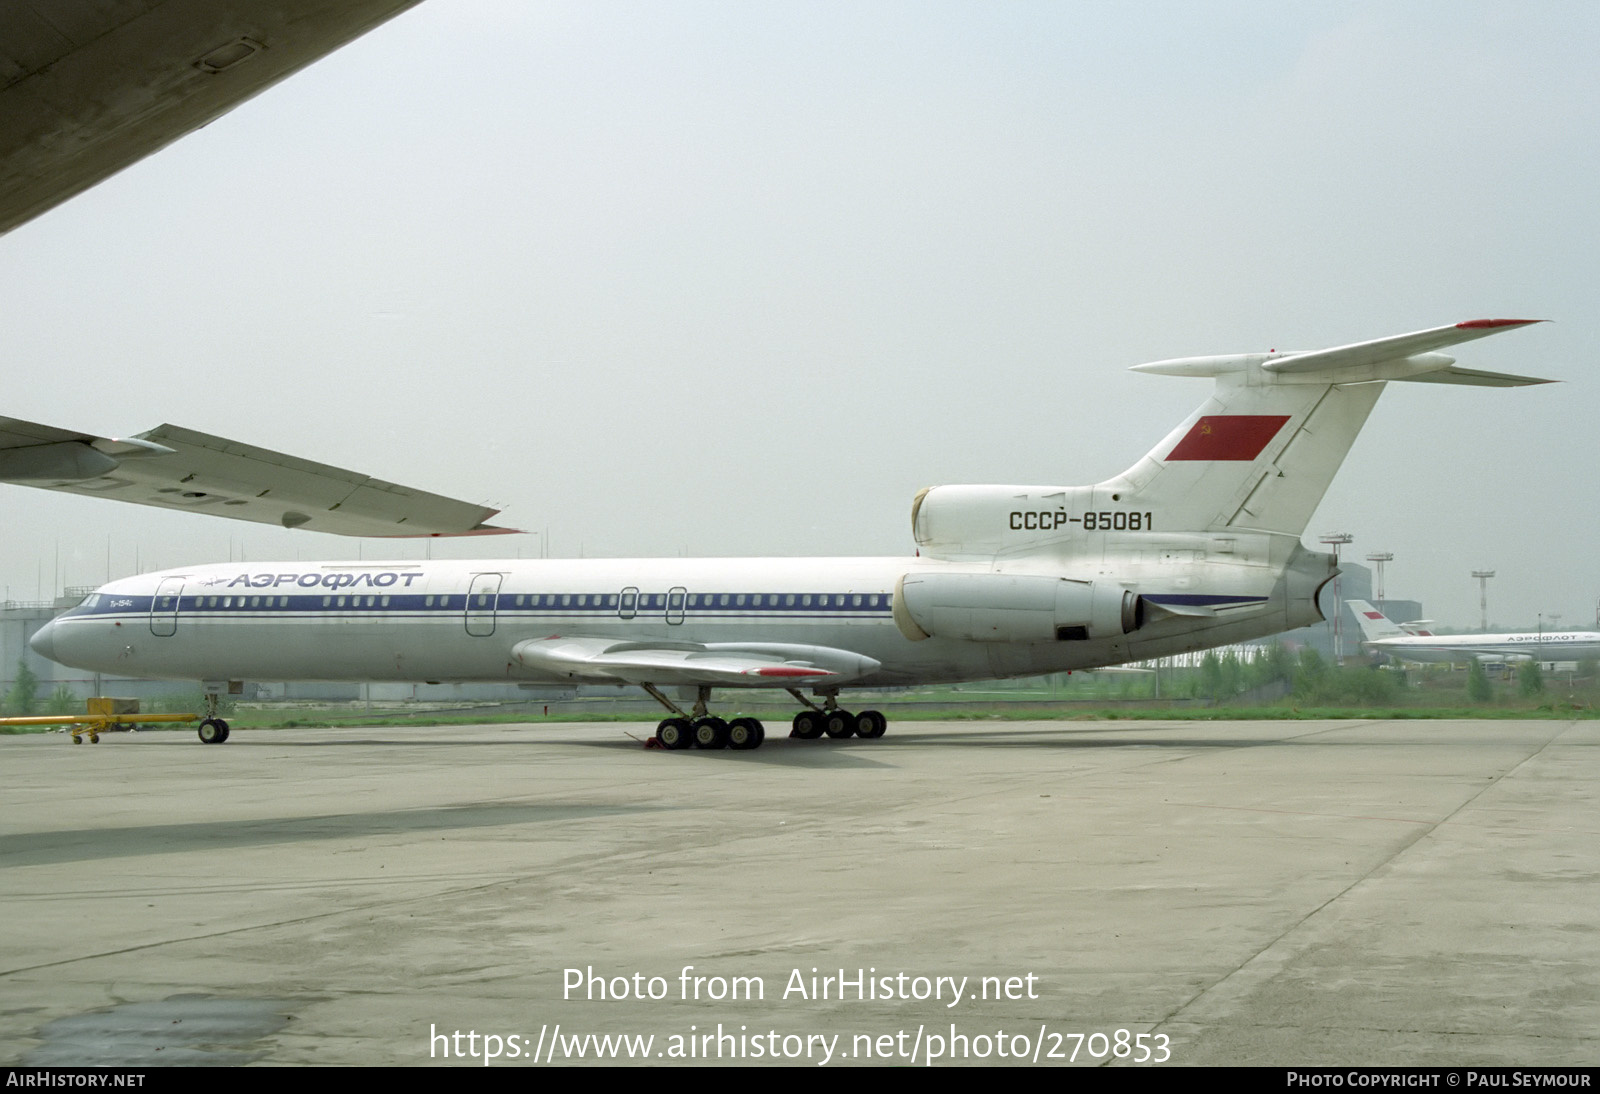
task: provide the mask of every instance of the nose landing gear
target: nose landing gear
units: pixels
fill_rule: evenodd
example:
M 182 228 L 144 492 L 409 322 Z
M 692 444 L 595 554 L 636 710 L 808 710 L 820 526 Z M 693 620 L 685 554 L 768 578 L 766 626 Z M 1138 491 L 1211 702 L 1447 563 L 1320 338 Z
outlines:
M 229 727 L 226 721 L 217 717 L 220 695 L 214 691 L 207 691 L 204 697 L 207 717 L 198 724 L 199 741 L 206 744 L 218 744 L 226 742 L 229 736 Z

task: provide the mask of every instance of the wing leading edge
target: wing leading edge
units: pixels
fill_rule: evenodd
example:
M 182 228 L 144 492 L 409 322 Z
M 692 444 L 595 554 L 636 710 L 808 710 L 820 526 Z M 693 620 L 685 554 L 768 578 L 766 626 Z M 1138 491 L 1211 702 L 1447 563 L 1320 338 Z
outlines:
M 167 424 L 128 439 L 108 438 L 0 416 L 0 482 L 9 483 L 285 527 L 360 537 L 460 536 L 510 533 L 517 530 L 485 524 L 498 510 L 391 483 L 348 470 Z

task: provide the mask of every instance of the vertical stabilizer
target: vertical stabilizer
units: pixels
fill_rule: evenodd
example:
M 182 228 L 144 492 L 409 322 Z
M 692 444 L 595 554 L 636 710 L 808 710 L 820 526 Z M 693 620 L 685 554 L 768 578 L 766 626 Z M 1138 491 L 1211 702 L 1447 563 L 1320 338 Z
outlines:
M 1135 371 L 1214 379 L 1212 397 L 1128 471 L 1096 488 L 1161 514 L 1157 528 L 1188 531 L 1251 531 L 1300 536 L 1388 381 L 1419 381 L 1488 386 L 1516 386 L 1548 382 L 1537 378 L 1459 369 L 1438 348 L 1484 337 L 1535 321 L 1479 320 L 1404 335 L 1311 352 L 1275 352 L 1172 360 L 1137 366 Z
M 1364 640 L 1369 642 L 1387 638 L 1407 637 L 1407 633 L 1391 621 L 1369 603 L 1362 600 L 1352 599 L 1346 601 L 1360 626 Z

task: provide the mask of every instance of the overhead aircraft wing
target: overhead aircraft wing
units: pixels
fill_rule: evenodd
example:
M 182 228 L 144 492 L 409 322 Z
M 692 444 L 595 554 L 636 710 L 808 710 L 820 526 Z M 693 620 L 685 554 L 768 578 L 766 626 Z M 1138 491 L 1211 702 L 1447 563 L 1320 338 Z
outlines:
M 0 416 L 0 481 L 285 527 L 364 537 L 452 536 L 510 533 L 516 530 L 485 524 L 499 511 L 376 479 L 359 473 L 171 425 L 124 439 L 102 437 Z
M 0 234 L 8 231 L 215 118 L 273 84 L 421 1 L 411 0 L 6 0 L 0 4 Z
M 820 683 L 841 684 L 868 674 L 881 667 L 877 660 L 845 650 L 809 645 L 773 643 L 699 643 L 664 640 L 620 641 L 602 638 L 554 636 L 520 642 L 511 651 L 516 662 L 533 671 L 570 678 L 656 684 L 773 687 L 795 687 Z

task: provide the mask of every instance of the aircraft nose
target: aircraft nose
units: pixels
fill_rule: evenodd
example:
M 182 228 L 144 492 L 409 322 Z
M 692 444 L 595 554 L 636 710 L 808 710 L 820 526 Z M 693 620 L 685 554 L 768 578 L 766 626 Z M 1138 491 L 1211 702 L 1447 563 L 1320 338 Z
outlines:
M 29 644 L 34 652 L 47 659 L 55 661 L 55 621 L 45 622 L 45 625 L 35 632 L 29 640 Z

